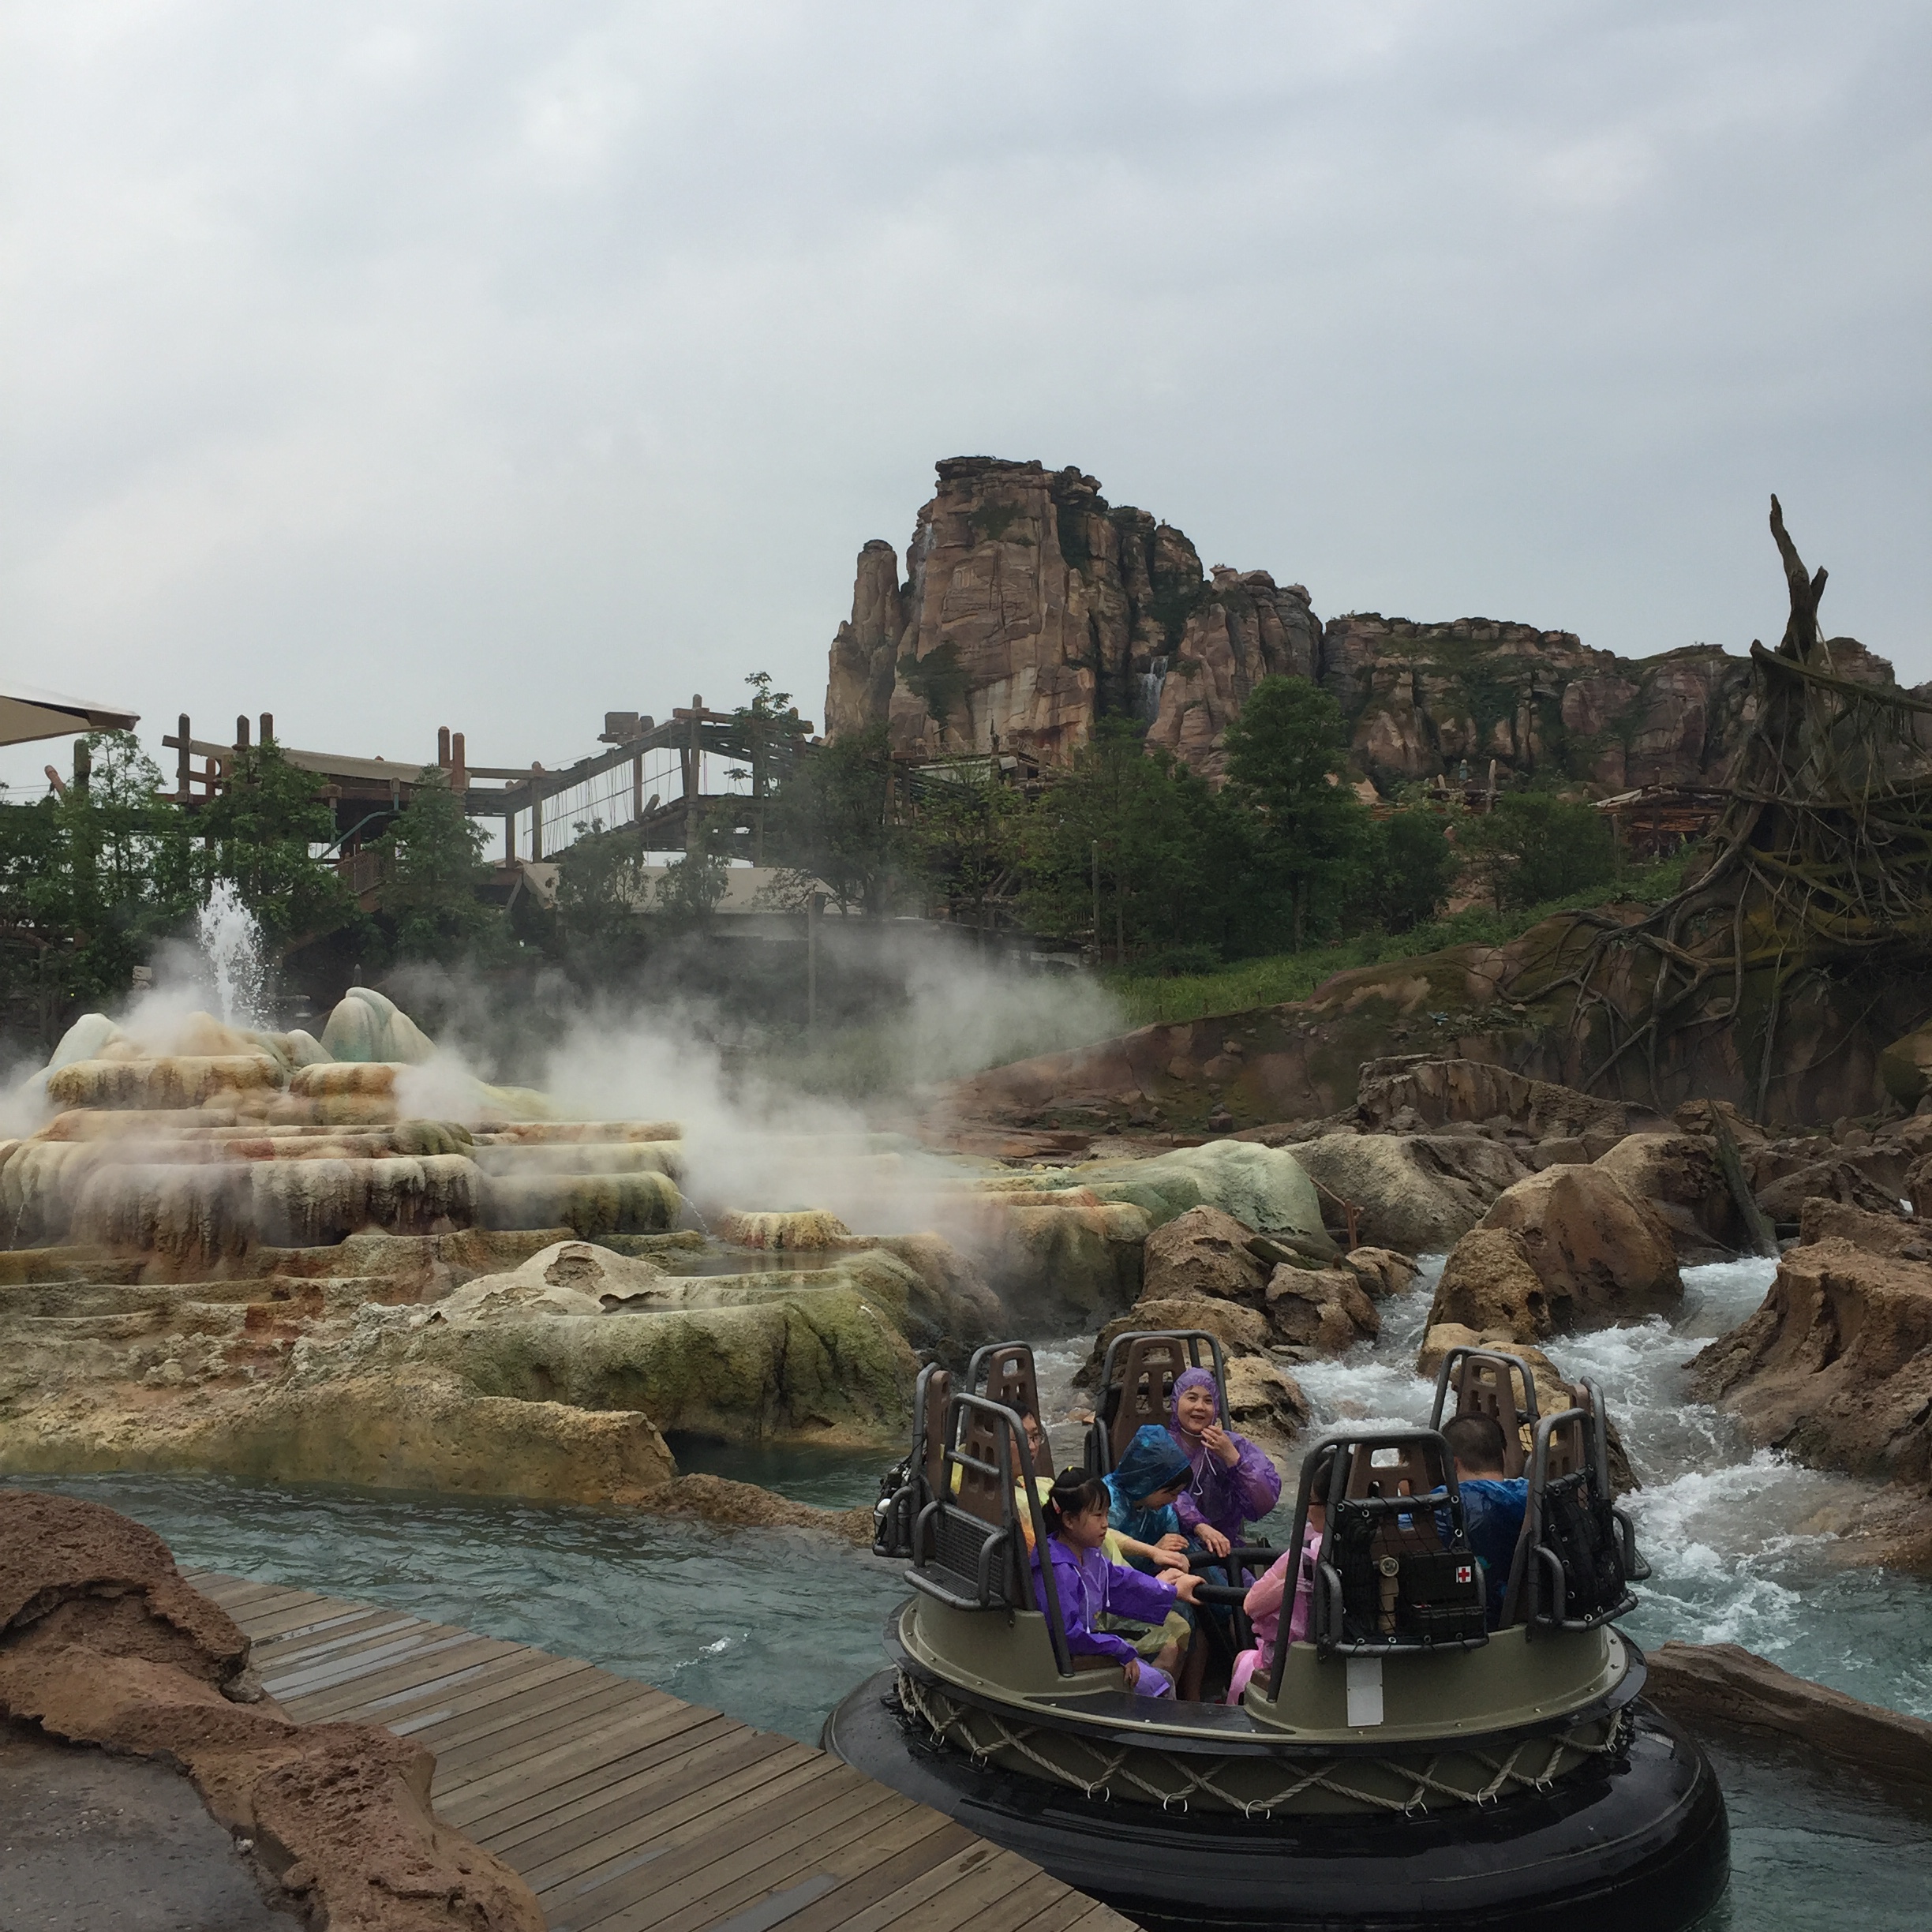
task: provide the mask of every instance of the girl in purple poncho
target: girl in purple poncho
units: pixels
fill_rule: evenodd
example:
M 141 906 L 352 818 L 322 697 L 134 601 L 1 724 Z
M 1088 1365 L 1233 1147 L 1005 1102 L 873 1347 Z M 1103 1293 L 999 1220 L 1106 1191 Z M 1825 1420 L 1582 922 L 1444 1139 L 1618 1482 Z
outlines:
M 1175 1377 L 1170 1395 L 1169 1431 L 1189 1462 L 1192 1475 L 1189 1487 L 1178 1497 L 1175 1507 L 1185 1532 L 1215 1557 L 1224 1556 L 1241 1538 L 1245 1524 L 1265 1518 L 1278 1503 L 1281 1492 L 1281 1477 L 1269 1458 L 1248 1440 L 1220 1426 L 1218 1384 L 1211 1372 L 1192 1367 Z
M 1178 1598 L 1193 1603 L 1200 1580 L 1184 1572 L 1164 1582 L 1107 1559 L 1101 1552 L 1109 1529 L 1109 1494 L 1103 1482 L 1073 1466 L 1057 1478 L 1043 1508 L 1060 1616 L 1071 1655 L 1104 1657 L 1121 1664 L 1129 1688 L 1145 1696 L 1172 1695 L 1173 1683 L 1164 1672 L 1141 1661 L 1125 1638 L 1095 1627 L 1103 1613 L 1109 1612 L 1159 1627 Z M 1037 1550 L 1032 1561 L 1035 1593 L 1043 1611 L 1051 1615 Z

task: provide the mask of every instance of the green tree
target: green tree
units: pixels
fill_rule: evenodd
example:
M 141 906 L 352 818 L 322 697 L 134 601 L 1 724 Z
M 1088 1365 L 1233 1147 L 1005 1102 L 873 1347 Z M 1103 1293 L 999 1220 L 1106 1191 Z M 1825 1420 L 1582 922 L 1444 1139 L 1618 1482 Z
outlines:
M 1331 695 L 1305 679 L 1271 676 L 1257 683 L 1225 735 L 1229 794 L 1256 822 L 1255 854 L 1259 875 L 1289 906 L 1293 945 L 1298 950 L 1307 938 L 1335 923 L 1348 895 L 1351 870 L 1367 838 L 1368 812 L 1346 781 L 1346 728 L 1339 706 Z
M 360 922 L 361 915 L 354 896 L 334 870 L 311 856 L 313 850 L 335 841 L 336 825 L 316 774 L 291 764 L 271 741 L 241 751 L 223 786 L 193 820 L 192 833 L 203 842 L 199 865 L 203 893 L 215 877 L 228 878 L 256 918 L 270 947 L 279 951 Z
M 130 733 L 91 733 L 82 741 L 86 778 L 32 804 L 0 803 L 0 991 L 28 1015 L 43 1044 L 51 1045 L 77 1005 L 99 1005 L 128 990 L 133 967 L 147 958 L 156 941 L 178 930 L 191 916 L 200 892 L 183 813 L 160 792 L 160 774 Z
M 489 877 L 481 856 L 486 837 L 449 787 L 447 773 L 432 766 L 420 772 L 407 806 L 370 847 L 387 855 L 391 865 L 382 889 L 381 910 L 399 957 L 448 964 L 492 949 L 490 942 L 505 939 L 500 913 L 477 897 L 476 888 Z
M 642 964 L 649 947 L 642 921 L 638 918 L 646 892 L 644 851 L 632 830 L 605 829 L 601 820 L 575 825 L 575 839 L 560 856 L 557 887 L 557 937 L 567 968 L 579 977 L 600 979 L 612 973 L 633 970 Z
M 718 812 L 701 819 L 686 854 L 668 864 L 654 886 L 653 908 L 671 930 L 700 930 L 706 927 L 725 893 L 732 827 L 727 815 Z
M 959 765 L 931 767 L 921 775 L 916 795 L 916 814 L 909 836 L 910 856 L 931 902 L 944 907 L 946 917 L 955 923 L 987 926 L 992 919 L 991 900 L 1010 882 L 1021 863 L 1024 802 L 1020 795 L 1002 782 L 997 769 L 984 761 L 962 761 Z
M 1434 917 L 1462 866 L 1455 848 L 1448 841 L 1444 818 L 1433 811 L 1419 807 L 1397 811 L 1387 819 L 1373 822 L 1365 846 L 1361 894 L 1355 902 L 1356 909 L 1391 932 L 1403 932 Z
M 843 911 L 856 908 L 871 914 L 882 911 L 900 888 L 907 843 L 892 814 L 893 766 L 887 729 L 881 724 L 847 735 L 801 758 L 779 786 L 770 809 L 767 851 L 792 876 L 793 886 L 781 896 L 795 897 L 820 881 Z
M 1103 719 L 1063 777 L 1040 797 L 1027 822 L 1023 904 L 1031 924 L 1060 934 L 1091 930 L 1096 957 L 1110 953 L 1116 962 L 1183 945 L 1237 950 L 1251 911 L 1243 902 L 1246 831 L 1240 814 L 1190 770 L 1161 750 L 1149 753 L 1133 721 Z
M 1469 836 L 1470 846 L 1486 858 L 1498 909 L 1533 905 L 1607 882 L 1618 870 L 1614 833 L 1607 818 L 1586 803 L 1564 799 L 1549 790 L 1530 790 L 1500 795 L 1488 813 L 1473 821 Z

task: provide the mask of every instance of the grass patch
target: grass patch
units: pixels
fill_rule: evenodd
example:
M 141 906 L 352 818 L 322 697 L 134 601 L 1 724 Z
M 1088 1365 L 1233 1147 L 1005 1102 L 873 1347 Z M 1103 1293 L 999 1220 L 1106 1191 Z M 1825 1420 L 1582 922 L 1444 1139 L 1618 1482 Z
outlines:
M 1135 1026 L 1206 1018 L 1305 998 L 1335 973 L 1468 944 L 1503 945 L 1556 912 L 1600 905 L 1616 899 L 1657 904 L 1672 897 L 1680 886 L 1687 854 L 1651 865 L 1628 868 L 1617 880 L 1540 904 L 1504 913 L 1475 907 L 1395 936 L 1373 931 L 1325 945 L 1230 963 L 1211 972 L 1166 977 L 1137 973 L 1132 967 L 1102 975 Z

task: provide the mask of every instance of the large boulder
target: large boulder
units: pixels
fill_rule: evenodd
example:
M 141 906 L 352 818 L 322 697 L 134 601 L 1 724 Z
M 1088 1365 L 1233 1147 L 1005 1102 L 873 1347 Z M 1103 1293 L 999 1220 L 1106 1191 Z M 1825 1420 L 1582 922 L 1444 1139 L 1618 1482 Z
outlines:
M 1915 1156 L 1910 1144 L 1893 1136 L 1876 1141 L 1860 1131 L 1854 1144 L 1840 1144 L 1823 1133 L 1796 1136 L 1753 1148 L 1746 1155 L 1755 1197 L 1762 1210 L 1773 1222 L 1788 1230 L 1800 1221 L 1805 1202 L 1814 1198 L 1829 1199 L 1876 1214 L 1896 1212 L 1909 1192 Z
M 1312 1410 L 1306 1397 L 1294 1378 L 1273 1361 L 1264 1356 L 1247 1356 L 1230 1361 L 1227 1367 L 1227 1398 L 1230 1421 L 1237 1429 L 1270 1450 L 1284 1447 L 1307 1426 Z
M 1265 1288 L 1269 1329 L 1277 1342 L 1326 1356 L 1342 1354 L 1357 1342 L 1372 1339 L 1380 1332 L 1381 1318 L 1354 1271 L 1341 1267 L 1319 1270 L 1283 1264 L 1275 1267 Z
M 1270 1269 L 1249 1248 L 1254 1231 L 1218 1207 L 1194 1207 L 1149 1234 L 1143 1252 L 1143 1300 L 1205 1296 L 1261 1305 Z
M 1653 1207 L 1633 1193 L 1615 1174 L 1598 1166 L 1563 1166 L 1547 1169 L 1514 1185 L 1500 1196 L 1481 1223 L 1481 1230 L 1512 1233 L 1541 1284 L 1552 1330 L 1604 1324 L 1666 1309 L 1681 1297 L 1682 1282 L 1670 1230 Z
M 1616 1177 L 1633 1197 L 1651 1206 L 1669 1229 L 1680 1263 L 1707 1262 L 1754 1250 L 1753 1237 L 1723 1170 L 1714 1138 L 1680 1133 L 1643 1133 L 1628 1135 L 1595 1163 L 1599 1170 Z
M 1926 1026 L 1896 1040 L 1879 1053 L 1878 1065 L 1880 1078 L 1889 1095 L 1904 1109 L 1915 1109 L 1932 1088 L 1932 1026 Z
M 1028 1334 L 1063 1334 L 1069 1328 L 1090 1327 L 1130 1305 L 1141 1288 L 1143 1248 L 1152 1225 L 1147 1211 L 1130 1201 L 1100 1201 L 1092 1190 L 1078 1189 L 1040 1196 L 1004 1196 L 988 1205 L 982 1252 L 989 1275 L 1013 1325 Z
M 1331 1199 L 1331 1219 L 1346 1226 L 1348 1207 L 1354 1208 L 1356 1240 L 1411 1254 L 1443 1252 L 1479 1221 L 1501 1193 L 1530 1170 L 1506 1146 L 1481 1136 L 1341 1133 L 1296 1144 L 1293 1155 Z
M 643 1410 L 665 1431 L 688 1431 L 735 1442 L 785 1437 L 870 1446 L 898 1439 L 919 1364 L 904 1335 L 904 1310 L 918 1288 L 911 1269 L 877 1251 L 846 1259 L 815 1282 L 782 1281 L 769 1287 L 746 1277 L 734 1303 L 715 1277 L 687 1284 L 711 1304 L 596 1316 L 534 1316 L 513 1324 L 444 1320 L 436 1309 L 417 1313 L 406 1342 L 390 1346 L 403 1362 L 420 1361 L 456 1376 L 480 1394 L 530 1401 L 560 1401 L 585 1410 Z
M 0 1578 L 12 1581 L 13 1602 L 0 1598 L 0 1722 L 39 1729 L 66 1745 L 159 1761 L 185 1774 L 242 1854 L 259 1845 L 262 1863 L 304 1923 L 353 1932 L 538 1932 L 545 1919 L 534 1895 L 510 1866 L 436 1818 L 429 1793 L 436 1759 L 421 1744 L 371 1724 L 296 1724 L 239 1668 L 247 1643 L 226 1613 L 182 1581 L 165 1545 L 125 1518 L 88 1501 L 22 1492 L 0 1494 Z M 144 1898 L 115 1923 L 161 1923 Z
M 1417 1261 L 1409 1253 L 1381 1247 L 1359 1246 L 1342 1256 L 1342 1264 L 1348 1268 L 1372 1299 L 1382 1300 L 1405 1292 L 1410 1286 L 1421 1270 Z
M 330 1013 L 320 1043 L 331 1059 L 338 1061 L 424 1064 L 436 1056 L 436 1046 L 396 1004 L 371 987 L 352 987 Z
M 1166 1220 L 1201 1204 L 1219 1208 L 1252 1229 L 1307 1243 L 1322 1253 L 1332 1252 L 1318 1196 L 1296 1153 L 1249 1141 L 1222 1139 L 1140 1160 L 1093 1163 L 1067 1171 L 1065 1185 L 1091 1187 L 1103 1198 L 1133 1199 L 1148 1209 L 1152 1220 Z
M 1432 1335 L 1439 1324 L 1458 1324 L 1470 1330 L 1526 1340 L 1545 1338 L 1556 1331 L 1551 1297 L 1519 1235 L 1509 1229 L 1475 1229 L 1463 1237 L 1450 1254 L 1439 1280 L 1428 1319 Z

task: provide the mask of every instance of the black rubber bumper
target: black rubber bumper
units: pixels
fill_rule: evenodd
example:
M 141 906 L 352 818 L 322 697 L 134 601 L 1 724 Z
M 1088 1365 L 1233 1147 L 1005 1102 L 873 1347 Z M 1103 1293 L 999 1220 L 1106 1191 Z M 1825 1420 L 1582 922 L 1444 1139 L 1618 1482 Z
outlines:
M 1672 1932 L 1694 1925 L 1720 1896 L 1728 1877 L 1728 1820 L 1716 1778 L 1695 1743 L 1661 1714 L 1639 1702 L 1627 1758 L 1577 1772 L 1548 1792 L 1416 1816 L 1336 1814 L 1259 1820 L 1087 1798 L 1076 1791 L 994 1769 L 978 1769 L 963 1752 L 934 1746 L 923 1725 L 901 1717 L 889 1672 L 860 1685 L 826 1720 L 823 1747 L 872 1778 L 944 1814 L 1150 1928 L 1279 1928 L 1282 1932 Z

